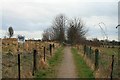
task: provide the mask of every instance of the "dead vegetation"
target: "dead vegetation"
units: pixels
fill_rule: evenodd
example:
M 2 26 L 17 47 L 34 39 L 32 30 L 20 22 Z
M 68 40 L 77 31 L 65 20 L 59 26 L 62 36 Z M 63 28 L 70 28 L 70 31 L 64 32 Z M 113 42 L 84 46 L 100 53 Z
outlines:
M 37 63 L 36 61 L 37 64 L 37 69 L 46 69 L 49 65 L 47 63 L 47 59 L 51 58 L 50 57 L 49 48 L 49 44 L 53 44 L 55 45 L 55 49 L 59 47 L 59 44 L 56 42 L 49 42 L 43 41 L 45 42 L 39 41 L 33 41 L 29 40 L 25 42 L 24 45 L 21 45 L 19 46 L 20 50 L 20 62 L 21 60 L 20 64 L 21 74 L 21 78 L 32 78 L 33 76 L 32 77 L 33 67 L 33 49 L 36 49 L 37 51 L 37 58 L 36 56 L 37 60 L 36 59 Z M 17 54 L 18 54 L 17 50 L 18 48 L 18 44 L 16 39 L 14 39 L 10 38 L 12 39 L 3 39 L 2 42 L 2 77 L 5 78 L 18 78 L 18 58 Z M 43 59 L 43 47 L 46 47 L 46 63 Z
M 92 47 L 92 51 L 93 49 L 91 56 L 88 54 L 89 55 L 84 55 L 84 49 L 82 45 L 76 45 L 75 47 L 79 50 L 79 54 L 82 55 L 82 56 L 86 62 L 86 63 L 94 72 L 95 77 L 98 78 L 110 78 L 111 70 L 112 55 L 114 54 L 115 55 L 114 59 L 113 74 L 113 78 L 118 78 L 118 53 L 117 55 L 118 52 L 116 47 L 116 49 L 104 47 L 104 50 L 103 47 Z M 99 66 L 98 70 L 94 71 L 94 61 L 95 55 L 94 54 L 95 52 L 94 51 L 95 49 L 99 49 L 99 55 L 100 53 L 99 58 Z

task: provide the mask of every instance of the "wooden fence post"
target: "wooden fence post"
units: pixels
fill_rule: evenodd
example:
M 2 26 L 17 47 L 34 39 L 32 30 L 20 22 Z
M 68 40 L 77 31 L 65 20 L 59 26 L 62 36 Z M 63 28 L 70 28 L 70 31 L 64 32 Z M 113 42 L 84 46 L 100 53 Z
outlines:
M 84 56 L 86 52 L 86 45 L 84 45 Z
M 46 54 L 45 50 L 45 46 L 44 49 L 44 62 L 45 60 L 45 52 Z
M 111 80 L 112 80 L 113 76 L 112 77 L 113 72 L 114 60 L 114 55 L 112 55 L 112 59 L 111 68 L 111 75 L 110 73 Z
M 97 70 L 99 66 L 99 50 L 97 49 L 95 49 L 95 70 Z
M 89 50 L 89 56 L 91 59 L 92 50 L 90 45 Z
M 86 50 L 87 57 L 89 54 L 89 47 L 87 45 Z
M 20 54 L 18 49 L 18 80 L 20 80 Z
M 55 48 L 54 42 L 53 44 L 53 48 Z
M 36 57 L 37 51 L 38 50 L 34 49 L 33 54 L 33 75 L 34 77 L 34 73 L 36 70 Z
M 50 54 L 52 57 L 52 45 L 51 44 L 49 46 L 50 50 Z

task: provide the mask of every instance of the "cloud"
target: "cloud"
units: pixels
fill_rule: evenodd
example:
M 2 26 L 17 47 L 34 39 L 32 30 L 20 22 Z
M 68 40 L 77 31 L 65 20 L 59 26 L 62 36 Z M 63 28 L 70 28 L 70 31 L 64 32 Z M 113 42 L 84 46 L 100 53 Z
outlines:
M 103 37 L 106 37 L 106 35 L 104 35 L 107 34 L 107 36 L 110 40 L 114 40 L 112 39 L 118 40 L 117 36 L 118 38 L 118 31 L 117 33 L 118 29 L 117 31 L 116 26 L 118 23 L 118 18 L 116 17 L 100 16 L 92 16 L 88 18 L 86 17 L 84 17 L 83 20 L 86 21 L 86 27 L 88 28 L 88 32 L 86 36 L 87 36 L 87 37 L 92 39 L 93 38 L 103 39 Z M 100 22 L 103 22 L 105 24 L 100 24 L 100 27 L 99 25 Z M 102 29 L 100 28 L 101 25 Z M 104 33 L 105 32 L 105 34 Z
M 10 26 L 14 26 L 13 27 L 16 32 L 22 31 L 20 33 L 25 30 L 24 34 L 30 35 L 26 37 L 28 37 L 32 36 L 31 32 L 37 32 L 33 34 L 33 35 L 40 31 L 40 33 L 47 28 L 51 26 L 53 18 L 58 14 L 61 13 L 65 14 L 66 16 L 70 18 L 79 17 L 83 19 L 86 23 L 86 26 L 89 28 L 90 32 L 89 30 L 90 35 L 94 35 L 99 36 L 100 34 L 100 30 L 98 26 L 94 27 L 92 26 L 102 21 L 103 22 L 106 24 L 107 28 L 107 32 L 110 36 L 110 34 L 116 36 L 116 30 L 114 29 L 114 25 L 115 27 L 117 23 L 118 11 L 118 0 L 97 0 L 91 0 L 93 1 L 85 0 L 33 0 L 23 0 L 25 1 L 17 0 L 4 0 L 2 6 L 3 6 L 2 25 L 3 30 L 8 30 L 6 29 Z M 96 32 L 99 32 L 99 34 L 92 34 Z
M 17 31 L 15 32 L 16 34 L 15 36 L 19 35 L 17 34 L 23 35 L 24 35 L 26 39 L 33 39 L 31 38 L 38 39 L 42 39 L 42 33 L 44 32 L 40 31 L 29 32 L 31 31 L 27 32 L 29 31 Z
M 37 39 L 42 39 L 42 35 L 43 31 L 31 31 L 33 32 L 27 31 L 14 31 L 14 33 L 13 37 L 16 38 L 17 38 L 18 35 L 24 35 L 26 39 L 34 39 L 32 38 Z M 9 31 L 1 30 L 0 31 L 0 36 L 3 37 L 5 36 L 8 37 L 8 34 L 7 36 L 8 32 Z
M 92 36 L 88 36 L 87 39 L 91 40 L 95 38 L 96 38 L 100 40 L 104 40 L 106 38 L 100 35 L 96 35 L 98 36 L 94 35 Z M 110 34 L 108 38 L 110 41 L 114 40 L 118 41 L 118 36 L 111 35 Z

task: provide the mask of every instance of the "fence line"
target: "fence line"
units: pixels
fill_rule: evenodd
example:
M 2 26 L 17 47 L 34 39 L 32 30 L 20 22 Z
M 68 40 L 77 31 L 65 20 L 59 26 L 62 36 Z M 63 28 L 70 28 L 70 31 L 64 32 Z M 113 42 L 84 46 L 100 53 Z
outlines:
M 108 55 L 99 52 L 99 49 L 95 49 L 95 51 L 93 50 L 91 46 L 84 45 L 83 48 L 84 58 L 85 56 L 91 60 L 92 64 L 94 64 L 94 69 L 97 73 L 98 70 L 99 72 L 100 77 L 107 78 L 111 78 L 112 80 L 113 77 L 117 77 L 117 66 L 118 62 L 117 64 L 117 58 L 113 57 L 114 56 L 113 54 L 111 59 L 111 56 L 106 56 Z
M 39 53 L 38 55 L 38 51 L 40 50 L 35 49 L 31 52 L 34 54 L 28 53 L 20 53 L 18 50 L 18 54 L 17 56 L 15 55 L 10 54 L 12 53 L 5 54 L 3 55 L 3 59 L 2 63 L 3 62 L 2 64 L 4 64 L 3 67 L 3 78 L 18 78 L 20 80 L 20 78 L 28 78 L 33 77 L 36 71 L 38 64 L 39 66 L 38 62 L 42 56 L 43 55 L 45 54 Z M 45 48 L 44 47 L 48 46 L 49 48 L 49 45 L 45 45 L 42 50 L 46 50 L 50 52 L 52 53 L 53 48 L 54 49 L 58 48 L 58 46 L 56 42 L 53 46 L 52 44 L 50 49 L 52 50 L 49 50 L 45 49 L 47 48 L 44 49 Z M 18 75 L 18 76 L 16 75 L 17 73 Z M 7 70 L 7 74 L 6 72 Z M 43 52 L 45 53 L 44 51 Z M 18 70 L 15 70 L 16 69 Z

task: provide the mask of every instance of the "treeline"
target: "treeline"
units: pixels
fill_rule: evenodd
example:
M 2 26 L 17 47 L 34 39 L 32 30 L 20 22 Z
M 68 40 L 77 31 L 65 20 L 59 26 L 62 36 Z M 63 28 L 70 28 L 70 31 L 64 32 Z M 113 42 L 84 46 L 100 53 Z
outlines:
M 51 27 L 45 30 L 44 31 L 42 40 L 53 40 L 57 41 L 61 43 L 65 42 L 71 44 L 79 44 L 84 43 L 84 42 L 86 39 L 85 34 L 86 36 L 87 30 L 85 27 L 85 25 L 83 21 L 79 18 L 70 19 L 68 18 L 63 14 L 58 14 L 60 15 L 57 15 L 54 19 L 52 24 Z
M 86 42 L 86 45 L 94 46 L 99 47 L 101 46 L 111 48 L 109 47 L 114 48 L 115 46 L 119 46 L 120 44 L 120 42 L 119 41 L 111 40 L 113 41 L 105 40 L 98 40 L 97 38 L 93 38 L 95 39 L 89 40 L 84 41 Z

